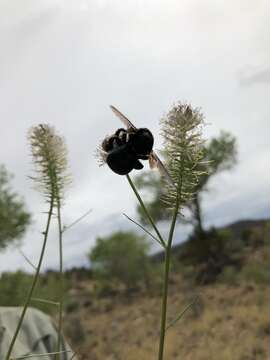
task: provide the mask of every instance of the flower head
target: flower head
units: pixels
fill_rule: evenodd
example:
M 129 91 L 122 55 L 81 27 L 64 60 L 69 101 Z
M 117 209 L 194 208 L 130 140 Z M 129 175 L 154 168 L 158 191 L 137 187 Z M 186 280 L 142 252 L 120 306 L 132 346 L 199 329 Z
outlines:
M 29 132 L 29 138 L 33 160 L 36 168 L 36 176 L 31 177 L 38 185 L 39 190 L 42 192 L 49 201 L 53 201 L 55 205 L 59 205 L 62 201 L 64 194 L 65 187 L 70 181 L 70 177 L 67 171 L 67 149 L 63 138 L 56 134 L 54 128 L 46 124 L 39 124 L 39 125 L 32 127 Z
M 167 162 L 167 169 L 175 185 L 168 184 L 166 193 L 163 200 L 170 207 L 174 207 L 177 202 L 180 211 L 184 203 L 191 199 L 198 182 L 198 178 L 202 173 L 199 166 L 203 157 L 203 141 L 201 135 L 202 126 L 204 123 L 202 114 L 199 109 L 193 109 L 190 105 L 177 103 L 161 121 L 163 125 L 162 132 L 164 140 L 164 146 Z

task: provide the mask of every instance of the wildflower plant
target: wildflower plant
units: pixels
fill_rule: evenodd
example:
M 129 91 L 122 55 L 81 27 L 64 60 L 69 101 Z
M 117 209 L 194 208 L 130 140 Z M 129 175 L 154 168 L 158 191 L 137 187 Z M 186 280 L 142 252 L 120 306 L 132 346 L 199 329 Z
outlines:
M 168 182 L 163 198 L 165 205 L 172 210 L 172 215 L 169 233 L 165 248 L 165 263 L 163 289 L 163 296 L 161 314 L 160 340 L 159 349 L 159 360 L 163 360 L 165 335 L 167 326 L 166 323 L 168 284 L 172 243 L 176 223 L 178 215 L 181 215 L 181 207 L 192 198 L 200 177 L 204 173 L 200 170 L 200 166 L 203 156 L 203 143 L 202 136 L 203 116 L 198 109 L 192 109 L 189 105 L 177 103 L 162 120 L 162 133 L 164 140 L 164 150 L 167 156 L 167 169 L 172 179 L 172 183 Z
M 203 116 L 199 109 L 193 109 L 190 105 L 177 103 L 161 121 L 162 127 L 162 134 L 164 141 L 164 151 L 167 161 L 164 173 L 168 179 L 164 193 L 163 202 L 171 211 L 171 222 L 167 240 L 162 236 L 134 184 L 128 173 L 126 176 L 130 185 L 141 206 L 143 212 L 156 235 L 151 234 L 147 229 L 133 220 L 127 217 L 130 220 L 137 225 L 160 244 L 164 248 L 165 254 L 161 315 L 158 359 L 163 360 L 164 356 L 164 347 L 166 330 L 178 321 L 187 309 L 178 315 L 172 323 L 167 324 L 166 320 L 167 314 L 167 303 L 171 253 L 172 244 L 177 217 L 181 215 L 181 210 L 184 204 L 191 199 L 196 189 L 199 178 L 202 174 L 203 142 L 202 138 Z M 113 150 L 117 149 L 117 145 Z
M 63 301 L 63 247 L 63 232 L 61 216 L 61 209 L 64 197 L 65 190 L 70 181 L 70 177 L 68 173 L 67 148 L 63 138 L 56 134 L 54 128 L 46 124 L 40 124 L 30 130 L 29 136 L 32 152 L 33 161 L 36 166 L 37 175 L 32 178 L 36 184 L 38 189 L 42 192 L 45 198 L 49 202 L 51 206 L 56 208 L 58 228 L 59 248 L 59 258 L 60 288 L 59 310 L 58 331 L 58 336 L 57 351 L 61 352 L 61 337 L 62 323 Z
M 47 220 L 45 228 L 43 232 L 43 243 L 37 267 L 35 269 L 35 275 L 30 289 L 19 321 L 6 356 L 6 360 L 10 359 L 11 353 L 23 322 L 25 314 L 30 303 L 37 283 L 44 256 L 45 250 L 54 209 L 56 209 L 56 214 L 58 226 L 59 240 L 59 249 L 60 257 L 59 264 L 61 296 L 58 303 L 59 307 L 58 341 L 56 354 L 60 359 L 61 347 L 62 309 L 63 297 L 63 283 L 62 276 L 63 266 L 62 243 L 62 236 L 63 232 L 61 220 L 61 207 L 63 202 L 66 185 L 70 182 L 70 177 L 67 171 L 67 151 L 63 138 L 56 134 L 54 128 L 46 124 L 41 124 L 31 128 L 28 135 L 33 161 L 35 168 L 36 174 L 30 177 L 34 182 L 36 187 L 43 195 L 45 200 L 49 206 L 47 214 Z

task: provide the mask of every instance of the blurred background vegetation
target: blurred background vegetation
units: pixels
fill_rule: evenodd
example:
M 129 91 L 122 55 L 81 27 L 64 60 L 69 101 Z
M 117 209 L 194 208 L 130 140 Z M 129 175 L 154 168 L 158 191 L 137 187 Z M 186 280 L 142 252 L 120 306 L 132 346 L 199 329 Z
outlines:
M 0 165 L 0 250 L 12 243 L 19 240 L 24 234 L 28 225 L 30 224 L 30 213 L 26 210 L 25 205 L 22 199 L 13 191 L 12 191 L 10 183 L 13 176 L 9 173 L 4 165 Z

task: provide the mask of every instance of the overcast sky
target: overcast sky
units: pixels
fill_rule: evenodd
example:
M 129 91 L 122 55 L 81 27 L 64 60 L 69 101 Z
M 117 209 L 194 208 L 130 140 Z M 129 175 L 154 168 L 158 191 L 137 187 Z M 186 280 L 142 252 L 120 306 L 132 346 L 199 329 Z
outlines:
M 93 155 L 96 148 L 105 135 L 112 133 L 120 124 L 110 111 L 109 103 L 119 107 L 136 125 L 150 128 L 155 136 L 157 150 L 161 145 L 159 130 L 159 120 L 177 100 L 190 102 L 194 107 L 201 107 L 208 124 L 205 133 L 206 138 L 217 135 L 221 129 L 232 132 L 238 138 L 239 162 L 233 171 L 218 176 L 211 184 L 212 191 L 204 197 L 204 224 L 224 225 L 238 219 L 270 217 L 270 145 L 269 141 L 270 119 L 269 93 L 270 87 L 270 4 L 268 0 L 249 1 L 183 0 L 125 0 L 0 0 L 0 119 L 1 123 L 0 160 L 15 176 L 12 183 L 13 189 L 23 196 L 28 208 L 33 214 L 33 224 L 23 240 L 22 250 L 36 264 L 45 220 L 43 213 L 47 208 L 41 196 L 33 190 L 31 181 L 27 177 L 33 173 L 29 148 L 26 135 L 30 126 L 43 122 L 52 124 L 66 140 L 69 151 L 70 169 L 73 176 L 73 183 L 68 192 L 63 213 L 64 223 L 68 224 L 91 208 L 91 214 L 67 232 L 65 239 L 65 266 L 85 264 L 87 253 L 97 237 L 120 229 L 135 228 L 122 217 L 122 211 L 134 217 L 136 201 L 124 177 L 115 175 L 105 167 L 99 167 Z M 17 250 L 13 248 L 0 254 L 0 271 L 21 268 L 29 270 L 29 266 Z M 52 230 L 45 260 L 45 267 L 56 267 L 58 260 L 57 238 Z M 179 241 L 183 238 L 185 230 L 178 229 Z

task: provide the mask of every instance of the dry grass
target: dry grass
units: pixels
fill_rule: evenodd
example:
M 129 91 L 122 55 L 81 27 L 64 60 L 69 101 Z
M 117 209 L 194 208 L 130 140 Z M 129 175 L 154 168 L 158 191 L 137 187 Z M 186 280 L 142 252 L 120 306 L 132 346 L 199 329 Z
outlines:
M 250 284 L 233 287 L 222 285 L 214 285 L 195 289 L 200 293 L 202 299 L 197 307 L 189 310 L 181 320 L 174 327 L 169 329 L 167 334 L 165 359 L 206 360 L 270 360 L 270 354 L 270 288 Z M 160 306 L 161 300 L 160 296 L 150 296 L 145 293 L 138 293 L 129 298 L 121 295 L 111 298 L 105 298 L 93 300 L 85 306 L 80 305 L 75 311 L 78 320 L 74 322 L 74 313 L 66 315 L 66 323 L 73 322 L 75 329 L 79 322 L 85 334 L 80 341 L 73 344 L 80 355 L 80 359 L 99 360 L 153 360 L 157 358 Z M 179 277 L 170 287 L 168 320 L 170 320 L 186 306 L 195 295 L 195 290 L 188 290 L 179 286 Z M 89 284 L 85 283 L 81 288 L 80 293 L 88 291 Z

